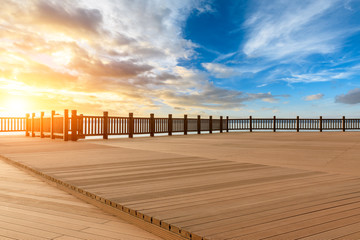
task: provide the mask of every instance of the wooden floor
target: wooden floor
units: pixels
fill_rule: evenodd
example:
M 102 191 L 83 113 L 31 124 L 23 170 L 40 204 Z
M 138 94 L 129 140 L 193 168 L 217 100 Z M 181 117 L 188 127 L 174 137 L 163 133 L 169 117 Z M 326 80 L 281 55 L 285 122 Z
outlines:
M 329 239 L 325 236 L 339 237 L 352 234 L 360 238 L 360 178 L 356 177 L 289 169 L 262 165 L 227 162 L 209 159 L 187 157 L 147 161 L 123 161 L 119 164 L 104 164 L 85 166 L 81 166 L 74 168 L 46 168 L 45 172 L 72 184 L 155 218 L 210 239 L 257 239 L 274 237 L 274 239 L 289 239 L 310 236 L 316 239 Z
M 71 195 L 51 186 L 44 182 L 0 160 L 0 239 L 54 239 L 61 240 L 84 239 L 112 239 L 135 240 L 160 240 L 160 238 L 155 236 L 104 212 L 99 209 L 76 198 Z
M 147 139 L 95 141 L 85 141 L 75 143 L 35 139 L 0 141 L 0 153 L 6 157 L 30 166 L 42 172 L 102 197 L 137 211 L 138 215 L 150 216 L 155 221 L 160 221 L 190 233 L 192 238 L 217 239 L 360 239 L 360 173 L 345 161 L 359 151 L 358 144 L 359 134 L 350 136 L 327 134 L 326 140 L 316 142 L 317 134 L 312 135 L 313 142 L 318 144 L 316 149 L 306 140 L 296 142 L 296 137 L 305 135 L 272 135 L 272 150 L 283 147 L 284 155 L 278 154 L 278 159 L 272 159 L 273 152 L 268 151 L 268 164 L 258 163 L 250 157 L 242 159 L 237 147 L 242 135 L 227 135 L 234 140 L 233 149 L 220 141 L 227 141 L 225 137 L 210 136 L 164 137 L 160 139 Z M 320 149 L 327 151 L 328 161 L 315 157 L 311 159 L 300 158 Z M 330 169 L 329 164 L 335 161 L 343 161 L 347 168 L 342 168 L 337 172 L 336 168 Z M 259 151 L 264 153 L 263 158 L 267 158 L 265 146 L 257 148 L 255 142 L 253 146 L 247 146 L 247 151 Z M 290 137 L 296 144 L 294 148 L 286 148 Z M 344 142 L 342 138 L 347 139 L 348 143 L 346 150 L 338 148 Z M 298 158 L 283 158 L 295 152 Z M 321 172 L 321 160 L 327 163 Z M 198 149 L 209 149 L 201 155 Z M 318 139 L 325 139 L 323 134 Z M 19 149 L 20 142 L 23 147 Z

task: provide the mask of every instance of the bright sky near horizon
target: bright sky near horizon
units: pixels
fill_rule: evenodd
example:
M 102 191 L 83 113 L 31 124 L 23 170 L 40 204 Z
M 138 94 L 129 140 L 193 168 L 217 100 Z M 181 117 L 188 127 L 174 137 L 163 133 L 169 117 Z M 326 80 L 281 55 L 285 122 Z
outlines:
M 189 114 L 268 117 L 274 115 L 282 117 L 307 116 L 360 117 L 360 0 L 201 0 L 78 0 L 1 0 L 0 16 L 0 113 L 76 109 L 80 112 L 96 114 L 108 110 L 111 115 L 125 115 L 129 112 L 139 115 L 147 115 L 151 112 L 163 116 L 169 113 L 176 115 Z

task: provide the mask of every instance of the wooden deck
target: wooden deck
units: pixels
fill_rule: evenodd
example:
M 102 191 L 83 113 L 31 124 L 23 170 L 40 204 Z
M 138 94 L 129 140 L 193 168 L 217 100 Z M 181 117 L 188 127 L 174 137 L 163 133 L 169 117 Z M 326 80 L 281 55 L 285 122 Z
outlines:
M 200 239 L 360 239 L 360 162 L 358 158 L 360 151 L 360 133 L 232 133 L 217 135 L 159 137 L 152 139 L 148 138 L 67 142 L 38 139 L 12 138 L 6 141 L 0 137 L 0 154 L 12 160 L 24 164 L 118 205 L 123 210 L 144 220 L 160 226 L 187 238 Z
M 71 195 L 60 190 L 0 160 L 0 239 L 55 239 L 60 240 L 83 239 L 115 239 L 138 240 L 159 240 L 161 239 L 137 227 L 108 214 L 95 207 L 80 200 Z

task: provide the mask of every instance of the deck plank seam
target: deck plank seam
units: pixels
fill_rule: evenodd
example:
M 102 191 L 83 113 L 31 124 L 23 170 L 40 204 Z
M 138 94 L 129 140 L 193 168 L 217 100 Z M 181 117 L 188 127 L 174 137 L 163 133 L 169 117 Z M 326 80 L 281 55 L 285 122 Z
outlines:
M 91 193 L 85 190 L 72 185 L 54 177 L 44 173 L 36 169 L 30 167 L 22 163 L 13 160 L 0 154 L 0 157 L 7 162 L 21 169 L 24 169 L 28 171 L 45 180 L 55 183 L 59 189 L 59 185 L 65 187 L 60 189 L 65 190 L 71 190 L 68 192 L 86 201 L 85 197 L 86 198 L 94 200 L 107 206 L 113 208 L 113 210 L 118 210 L 129 215 L 138 219 L 139 220 L 144 221 L 144 223 L 149 223 L 155 227 L 160 227 L 160 228 L 168 231 L 168 233 L 175 234 L 174 239 L 178 239 L 176 237 L 180 239 L 201 240 L 208 240 L 203 237 L 167 223 L 164 221 L 151 217 L 139 217 L 137 210 L 130 209 L 125 206 Z M 150 222 L 145 220 L 150 218 Z M 143 229 L 143 226 L 137 226 Z M 81 197 L 77 194 L 84 195 Z M 151 232 L 155 234 L 158 232 Z M 144 229 L 148 231 L 150 229 Z M 157 235 L 163 237 L 165 237 L 161 235 Z M 88 201 L 91 203 L 93 201 Z M 161 234 L 163 233 L 160 231 Z

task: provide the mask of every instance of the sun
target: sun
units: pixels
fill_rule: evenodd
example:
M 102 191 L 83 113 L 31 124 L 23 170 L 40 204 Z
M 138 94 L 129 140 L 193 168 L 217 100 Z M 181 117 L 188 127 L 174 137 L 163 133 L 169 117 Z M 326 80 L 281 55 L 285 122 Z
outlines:
M 23 116 L 28 111 L 29 107 L 29 103 L 23 97 L 19 96 L 15 96 L 7 99 L 3 108 L 4 108 L 4 110 L 12 115 L 16 115 Z

